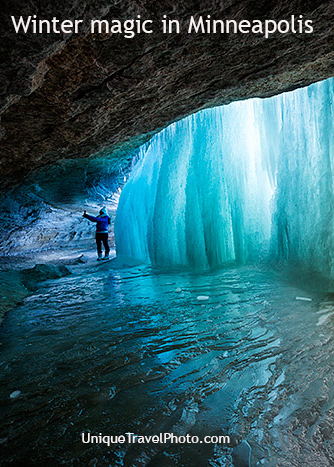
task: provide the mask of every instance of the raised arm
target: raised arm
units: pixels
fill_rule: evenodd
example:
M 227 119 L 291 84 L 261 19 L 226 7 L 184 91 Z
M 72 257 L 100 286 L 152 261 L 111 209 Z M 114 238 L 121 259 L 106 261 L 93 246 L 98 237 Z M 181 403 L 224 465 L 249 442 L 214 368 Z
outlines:
M 98 222 L 99 219 L 96 217 L 91 216 L 86 213 L 86 211 L 84 211 L 83 217 L 93 222 Z

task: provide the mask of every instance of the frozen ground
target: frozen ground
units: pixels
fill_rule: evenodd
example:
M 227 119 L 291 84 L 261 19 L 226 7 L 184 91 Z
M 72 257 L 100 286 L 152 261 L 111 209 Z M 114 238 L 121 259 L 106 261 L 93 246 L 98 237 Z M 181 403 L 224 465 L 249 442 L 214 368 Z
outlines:
M 7 313 L 0 331 L 1 353 L 1 423 L 0 446 L 3 465 L 63 465 L 187 466 L 191 465 L 230 466 L 258 465 L 275 466 L 331 466 L 334 461 L 332 428 L 334 420 L 333 351 L 334 303 L 329 295 L 308 284 L 298 285 L 282 275 L 259 268 L 242 267 L 202 274 L 154 270 L 146 266 L 126 267 L 113 262 L 98 264 L 92 254 L 86 263 L 72 264 L 70 276 L 46 281 L 18 307 Z M 120 435 L 129 431 L 141 435 L 170 432 L 200 436 L 225 434 L 231 437 L 231 445 L 202 445 L 121 444 L 113 446 L 82 444 L 81 433 L 90 431 L 94 434 Z M 17 398 L 9 398 L 14 391 L 21 391 Z M 205 301 L 198 301 L 197 296 L 210 297 Z M 296 300 L 296 297 L 309 298 L 313 301 Z

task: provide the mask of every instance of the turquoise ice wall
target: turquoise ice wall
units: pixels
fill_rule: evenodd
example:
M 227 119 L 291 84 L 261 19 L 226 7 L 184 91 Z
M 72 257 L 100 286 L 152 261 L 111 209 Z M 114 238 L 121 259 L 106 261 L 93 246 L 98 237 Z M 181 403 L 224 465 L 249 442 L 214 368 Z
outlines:
M 314 270 L 334 279 L 334 225 L 333 221 L 334 205 L 333 177 L 334 173 L 334 80 L 330 79 L 305 88 L 288 93 L 273 99 L 279 114 L 277 175 L 277 188 L 274 201 L 272 244 L 273 249 L 279 258 L 299 263 L 310 270 Z
M 333 145 L 334 139 L 333 116 L 333 79 L 265 100 L 253 99 L 199 112 L 172 125 L 152 138 L 148 146 L 141 148 L 139 159 L 121 195 L 115 223 L 117 254 L 135 258 L 155 265 L 172 266 L 181 265 L 201 269 L 218 266 L 231 261 L 242 263 L 270 252 L 285 260 L 299 261 L 326 274 L 332 274 L 333 229 Z
M 139 160 L 121 194 L 115 225 L 117 253 L 161 265 L 186 265 L 204 269 L 232 261 L 244 262 L 251 253 L 258 251 L 269 238 L 271 218 L 269 203 L 272 196 L 274 178 L 260 144 L 261 129 L 256 119 L 259 110 L 260 101 L 251 100 L 200 112 L 172 125 L 154 137 L 147 149 L 143 149 Z

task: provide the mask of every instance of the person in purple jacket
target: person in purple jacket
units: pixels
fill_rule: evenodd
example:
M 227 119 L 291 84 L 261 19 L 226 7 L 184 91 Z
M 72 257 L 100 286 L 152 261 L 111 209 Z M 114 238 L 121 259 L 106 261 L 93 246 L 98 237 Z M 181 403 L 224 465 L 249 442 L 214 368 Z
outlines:
M 83 217 L 93 222 L 96 222 L 96 241 L 98 257 L 97 261 L 104 260 L 109 260 L 109 254 L 110 250 L 108 242 L 108 226 L 110 223 L 110 218 L 108 215 L 105 206 L 100 211 L 99 216 L 95 217 L 89 215 L 84 211 Z M 102 242 L 105 250 L 105 255 L 106 256 L 102 257 Z

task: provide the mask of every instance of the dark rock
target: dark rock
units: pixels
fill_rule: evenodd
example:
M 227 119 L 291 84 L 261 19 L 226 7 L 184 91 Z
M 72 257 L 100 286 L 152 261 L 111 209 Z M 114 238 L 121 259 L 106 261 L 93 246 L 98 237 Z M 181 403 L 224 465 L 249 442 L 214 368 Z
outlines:
M 20 271 L 16 270 L 8 269 L 6 270 L 1 270 L 0 273 L 0 323 L 1 325 L 5 313 L 20 304 L 20 303 L 25 297 L 29 295 L 29 291 L 25 288 L 21 280 Z
M 121 2 L 106 0 L 86 1 L 45 0 L 38 3 L 38 12 L 33 2 L 4 0 L 1 5 L 0 70 L 0 93 L 1 189 L 8 189 L 36 169 L 52 165 L 59 161 L 74 158 L 85 158 L 94 154 L 101 158 L 107 155 L 119 164 L 128 163 L 129 154 L 157 131 L 176 120 L 200 109 L 254 96 L 268 96 L 334 75 L 334 9 L 331 1 L 302 1 L 298 0 L 264 1 L 243 0 L 239 2 L 208 0 L 174 2 L 149 0 Z M 178 36 L 163 35 L 158 28 L 153 34 L 141 34 L 129 40 L 120 35 L 93 35 L 88 32 L 89 19 L 135 18 L 137 13 L 158 23 L 164 14 L 185 22 L 196 13 L 219 19 L 288 19 L 292 14 L 313 20 L 315 30 L 313 34 L 276 34 L 267 39 L 257 35 L 187 34 L 186 29 Z M 37 13 L 39 18 L 84 19 L 84 26 L 81 34 L 15 34 L 9 15 L 25 16 Z
M 33 268 L 29 269 L 25 269 L 20 271 L 22 283 L 30 290 L 37 290 L 39 283 L 46 280 L 53 279 L 57 279 L 71 274 L 71 272 L 66 266 L 62 265 L 59 266 L 51 264 L 38 264 Z
M 75 265 L 78 264 L 82 264 L 87 263 L 88 259 L 87 257 L 82 254 L 83 255 L 81 255 L 73 261 L 74 266 Z

